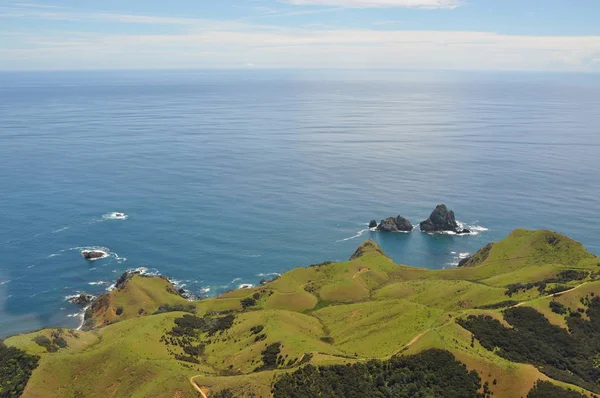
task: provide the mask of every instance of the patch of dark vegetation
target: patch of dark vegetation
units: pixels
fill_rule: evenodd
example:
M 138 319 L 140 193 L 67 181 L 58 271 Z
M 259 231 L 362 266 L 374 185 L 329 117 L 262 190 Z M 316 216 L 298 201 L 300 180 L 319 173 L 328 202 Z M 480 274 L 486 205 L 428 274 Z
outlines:
M 116 310 L 116 315 L 119 316 L 123 314 L 124 310 L 125 309 L 121 306 L 119 306 Z
M 198 363 L 198 357 L 204 355 L 206 345 L 210 344 L 210 337 L 220 332 L 224 332 L 232 327 L 235 319 L 234 315 L 230 314 L 220 317 L 216 317 L 211 314 L 200 317 L 190 314 L 186 314 L 174 320 L 175 325 L 172 329 L 161 336 L 160 341 L 168 347 L 168 351 L 175 356 L 178 360 L 194 363 Z M 184 354 L 174 352 L 170 347 L 179 347 L 183 350 Z
M 506 288 L 505 295 L 511 297 L 516 294 L 522 291 L 524 292 L 537 287 L 540 294 L 543 294 L 546 287 L 546 282 L 535 282 L 533 283 L 518 283 L 507 285 Z
M 519 303 L 518 301 L 510 300 L 500 302 L 477 307 L 475 308 L 484 310 L 491 309 L 499 309 L 504 308 L 511 307 Z
M 67 347 L 67 343 L 59 334 L 51 339 L 43 335 L 38 335 L 32 339 L 33 342 L 46 349 L 47 352 L 52 353 L 58 352 L 60 348 L 63 348 Z
M 177 360 L 191 363 L 198 364 L 201 362 L 196 358 L 192 356 L 178 354 L 174 356 Z
M 527 398 L 550 398 L 548 397 L 557 398 L 587 398 L 587 396 L 575 391 L 568 389 L 564 389 L 548 381 L 544 381 L 538 380 L 532 390 L 528 393 Z
M 267 336 L 266 334 L 260 334 L 255 337 L 254 342 L 259 342 L 264 340 L 268 337 Z
M 254 371 L 260 371 L 274 369 L 281 363 L 282 358 L 278 357 L 281 351 L 281 343 L 277 342 L 267 346 L 265 350 L 261 352 L 263 364 Z
M 312 264 L 308 266 L 312 268 L 317 267 L 321 267 L 326 266 L 334 263 L 332 262 L 334 261 L 324 261 L 324 262 L 316 264 Z
M 474 334 L 483 347 L 510 361 L 533 364 L 550 377 L 565 382 L 577 385 L 593 392 L 600 393 L 600 387 L 597 382 L 600 378 L 600 368 L 596 366 L 595 358 L 600 354 L 600 297 L 595 297 L 589 301 L 589 307 L 584 311 L 590 320 L 584 319 L 579 311 L 571 311 L 566 318 L 569 331 L 550 323 L 544 316 L 533 308 L 523 307 L 511 308 L 504 311 L 504 318 L 513 328 L 506 328 L 499 321 L 487 316 L 471 316 L 466 319 L 458 321 L 460 325 Z
M 174 305 L 166 304 L 162 304 L 154 314 L 158 314 L 172 312 L 187 312 L 193 314 L 197 313 L 196 312 L 196 306 L 193 304 L 178 304 Z
M 66 340 L 62 337 L 63 335 L 63 331 L 61 330 L 55 330 L 51 332 L 52 341 L 51 341 L 53 345 L 54 345 L 60 349 L 67 348 L 68 344 Z
M 553 278 L 549 278 L 545 280 L 548 283 L 566 283 L 574 281 L 578 281 L 586 279 L 589 275 L 588 271 L 570 270 L 564 270 L 566 271 L 561 271 L 558 275 Z
M 551 301 L 549 304 L 550 309 L 555 313 L 560 314 L 562 315 L 567 314 L 567 309 L 564 305 L 560 303 L 555 301 Z
M 211 395 L 211 398 L 236 398 L 236 397 L 231 389 L 226 389 L 221 391 L 220 391 Z
M 334 338 L 329 336 L 324 336 L 320 338 L 320 340 L 328 344 L 334 344 Z
M 241 300 L 241 304 L 244 310 L 245 310 L 256 305 L 257 302 L 256 299 L 249 297 L 250 298 L 245 298 Z
M 570 289 L 570 287 L 563 285 L 558 285 L 546 291 L 546 293 L 550 295 L 554 294 L 558 294 L 566 291 Z
M 11 398 L 21 396 L 30 377 L 33 371 L 38 365 L 39 357 L 28 354 L 23 351 L 13 347 L 7 347 L 4 343 L 0 342 L 0 398 Z
M 255 335 L 260 333 L 264 330 L 264 326 L 262 325 L 257 325 L 259 326 L 255 326 L 250 329 L 252 334 Z
M 463 259 L 459 262 L 458 267 L 473 267 L 478 265 L 484 262 L 488 258 L 494 243 L 489 243 L 478 251 L 473 255 Z
M 386 361 L 375 360 L 363 363 L 317 367 L 308 365 L 290 374 L 285 374 L 274 384 L 273 393 L 275 398 L 293 398 L 316 397 L 330 398 L 339 397 L 362 397 L 366 398 L 387 397 L 402 398 L 419 397 L 470 398 L 482 398 L 486 395 L 478 391 L 482 388 L 480 376 L 474 371 L 469 372 L 465 365 L 456 360 L 450 352 L 436 349 L 432 349 L 414 356 L 394 357 Z
M 510 297 L 515 294 L 521 291 L 526 291 L 537 287 L 540 294 L 556 294 L 570 289 L 568 286 L 560 285 L 562 283 L 567 283 L 575 281 L 580 281 L 586 279 L 589 275 L 587 271 L 569 270 L 561 271 L 561 272 L 554 277 L 548 278 L 538 282 L 528 283 L 519 283 L 507 285 L 506 288 L 505 294 Z M 546 291 L 547 285 L 552 283 L 553 284 L 560 284 L 547 290 Z

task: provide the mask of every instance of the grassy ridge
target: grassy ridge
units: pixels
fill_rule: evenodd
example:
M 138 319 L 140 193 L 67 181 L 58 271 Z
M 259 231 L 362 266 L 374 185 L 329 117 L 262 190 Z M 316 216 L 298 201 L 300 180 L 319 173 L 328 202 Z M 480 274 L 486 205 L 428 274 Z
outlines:
M 67 346 L 51 353 L 32 340 L 40 335 L 52 337 L 50 330 L 8 338 L 5 343 L 42 357 L 39 366 L 33 373 L 24 395 L 32 397 L 70 396 L 138 396 L 196 396 L 191 380 L 211 394 L 230 389 L 237 396 L 270 396 L 272 383 L 283 374 L 292 372 L 303 364 L 326 365 L 362 362 L 371 359 L 387 359 L 398 353 L 415 354 L 433 348 L 448 350 L 471 370 L 476 370 L 496 396 L 526 396 L 538 379 L 550 379 L 532 365 L 511 362 L 487 350 L 455 321 L 471 315 L 488 315 L 506 325 L 501 308 L 516 303 L 537 309 L 556 325 L 565 325 L 565 317 L 550 311 L 549 302 L 555 300 L 574 310 L 582 297 L 600 293 L 599 260 L 575 241 L 554 232 L 517 230 L 503 240 L 491 245 L 484 256 L 476 256 L 466 267 L 434 271 L 395 264 L 373 241 L 364 242 L 348 262 L 322 264 L 295 269 L 262 286 L 229 292 L 219 297 L 193 302 L 181 298 L 167 279 L 135 275 L 122 286 L 104 297 L 91 314 L 96 329 L 72 336 L 65 332 Z M 201 317 L 235 316 L 231 327 L 214 334 L 198 334 L 186 344 L 202 347 L 202 352 L 185 361 L 175 358 L 190 357 L 181 346 L 165 345 L 164 341 L 183 313 L 177 311 L 153 316 L 161 308 L 182 308 Z M 558 285 L 576 289 L 555 298 L 547 292 Z M 565 270 L 582 271 L 582 279 L 561 281 Z M 506 293 L 513 284 L 523 284 L 509 297 Z M 543 290 L 535 283 L 555 281 L 546 283 Z

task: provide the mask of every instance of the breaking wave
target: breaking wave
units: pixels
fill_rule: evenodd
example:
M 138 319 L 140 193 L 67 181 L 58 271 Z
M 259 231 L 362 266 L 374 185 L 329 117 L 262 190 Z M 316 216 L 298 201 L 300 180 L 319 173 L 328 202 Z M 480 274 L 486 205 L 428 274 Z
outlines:
M 367 232 L 372 230 L 368 229 L 364 229 L 357 232 L 357 234 L 348 238 L 337 240 L 336 243 L 338 243 L 355 239 L 365 235 L 363 234 Z
M 121 212 L 113 212 L 102 215 L 102 219 L 103 221 L 108 220 L 126 220 L 130 217 L 126 214 Z

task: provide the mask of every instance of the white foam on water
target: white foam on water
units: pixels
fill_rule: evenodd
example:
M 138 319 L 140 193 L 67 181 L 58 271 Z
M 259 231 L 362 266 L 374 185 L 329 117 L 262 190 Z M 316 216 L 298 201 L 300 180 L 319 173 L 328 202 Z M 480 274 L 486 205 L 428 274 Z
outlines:
M 281 274 L 279 273 L 274 272 L 272 273 L 262 273 L 255 275 L 259 277 L 263 277 L 277 276 L 281 276 Z
M 457 220 L 457 223 L 459 227 L 459 229 L 467 229 L 471 231 L 471 233 L 467 234 L 461 234 L 464 235 L 478 235 L 483 232 L 489 231 L 489 229 L 485 227 L 478 225 L 477 224 L 477 220 L 472 223 L 467 224 Z
M 259 258 L 263 256 L 260 254 L 246 254 L 248 255 L 244 255 L 244 257 L 251 258 Z
M 60 253 L 55 253 L 50 255 L 49 254 L 48 258 L 52 258 L 55 257 L 60 256 Z
M 52 231 L 53 234 L 62 232 L 67 230 L 71 228 L 67 226 L 68 227 L 65 227 Z
M 370 231 L 370 229 L 366 228 L 368 229 L 364 229 L 357 232 L 357 234 L 348 238 L 342 239 L 335 242 L 338 243 L 355 239 L 360 237 L 366 232 Z
M 82 310 L 78 315 L 80 319 L 80 321 L 79 326 L 75 329 L 77 330 L 81 330 L 83 327 L 85 323 L 85 314 L 87 311 L 91 306 L 92 305 L 89 305 L 82 309 Z
M 4 285 L 9 283 L 13 281 L 11 280 L 6 280 L 1 282 L 0 281 L 0 285 Z
M 238 287 L 238 289 L 246 289 L 254 287 L 254 285 L 252 284 L 240 284 Z
M 108 220 L 126 220 L 130 217 L 126 214 L 121 212 L 113 212 L 102 215 L 102 219 L 103 221 Z
M 459 253 L 458 257 L 461 259 L 465 259 L 465 258 L 469 257 L 470 253 L 466 252 L 462 253 Z
M 232 280 L 231 284 L 234 284 L 236 282 L 241 281 L 242 278 L 234 278 L 236 279 Z
M 204 287 L 200 289 L 200 292 L 203 293 L 208 293 L 212 290 L 211 289 L 210 287 Z

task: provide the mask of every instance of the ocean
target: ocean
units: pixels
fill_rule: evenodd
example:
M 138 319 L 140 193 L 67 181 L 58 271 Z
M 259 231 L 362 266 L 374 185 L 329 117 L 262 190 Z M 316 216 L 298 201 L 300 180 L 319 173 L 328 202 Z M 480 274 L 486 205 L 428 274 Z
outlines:
M 372 237 L 396 262 L 435 269 L 455 266 L 459 259 L 519 227 L 553 229 L 579 240 L 591 251 L 600 255 L 600 75 L 472 72 L 368 71 L 275 71 L 246 69 L 220 71 L 0 72 L 0 337 L 49 326 L 78 327 L 80 309 L 64 298 L 82 291 L 103 294 L 124 270 L 139 268 L 168 276 L 194 294 L 212 295 L 268 278 L 296 267 L 329 260 L 346 260 L 362 241 Z M 464 225 L 475 229 L 473 235 L 382 234 L 367 230 L 368 221 L 402 214 L 417 225 L 441 202 L 449 206 Z M 80 255 L 87 248 L 103 248 L 110 256 L 91 263 Z

